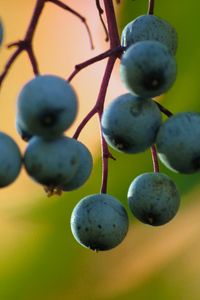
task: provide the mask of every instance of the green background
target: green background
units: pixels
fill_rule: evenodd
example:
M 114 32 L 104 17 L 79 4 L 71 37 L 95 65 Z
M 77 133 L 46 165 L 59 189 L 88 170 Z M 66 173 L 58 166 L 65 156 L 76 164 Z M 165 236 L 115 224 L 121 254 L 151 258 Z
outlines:
M 200 299 L 200 260 L 199 256 L 200 248 L 200 193 L 200 174 L 186 176 L 173 173 L 161 165 L 161 170 L 173 178 L 179 188 L 182 195 L 182 203 L 179 213 L 173 221 L 166 225 L 159 228 L 149 227 L 136 221 L 129 211 L 130 223 L 130 229 L 124 242 L 117 248 L 107 252 L 95 253 L 77 244 L 71 233 L 69 223 L 71 213 L 74 206 L 82 197 L 99 191 L 101 176 L 101 162 L 98 156 L 95 160 L 95 166 L 90 179 L 84 187 L 75 192 L 66 193 L 60 197 L 44 198 L 35 205 L 24 205 L 23 209 L 15 211 L 10 210 L 9 218 L 17 225 L 12 237 L 17 236 L 14 247 L 6 255 L 0 256 L 0 300 L 63 300 L 67 299 L 78 300 L 86 299 L 96 300 L 107 299 L 111 300 L 132 299 L 143 300 L 170 299 L 193 300 Z M 182 111 L 200 111 L 200 89 L 200 38 L 199 34 L 200 2 L 194 1 L 184 1 L 156 1 L 155 14 L 169 21 L 177 29 L 179 40 L 177 56 L 178 76 L 176 82 L 170 91 L 159 100 L 164 106 L 174 113 Z M 150 152 L 131 156 L 111 152 L 118 160 L 109 162 L 109 169 L 108 192 L 116 197 L 127 207 L 127 201 L 126 196 L 128 187 L 135 176 L 152 170 L 152 165 Z M 123 0 L 118 17 L 120 30 L 128 22 L 147 11 L 147 1 L 141 0 Z M 26 236 L 20 235 L 20 226 L 27 227 Z M 3 250 L 4 242 L 0 241 L 0 246 Z

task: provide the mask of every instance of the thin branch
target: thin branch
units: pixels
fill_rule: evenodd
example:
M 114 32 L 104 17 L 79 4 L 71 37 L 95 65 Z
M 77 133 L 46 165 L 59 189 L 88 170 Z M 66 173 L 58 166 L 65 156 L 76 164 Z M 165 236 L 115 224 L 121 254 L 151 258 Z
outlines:
M 85 18 L 86 17 L 84 17 L 73 9 L 64 3 L 58 0 L 47 0 L 45 1 L 50 2 L 60 7 L 61 8 L 70 12 L 76 16 L 82 21 L 85 26 L 89 37 L 91 48 L 92 49 L 94 49 L 94 46 L 92 37 L 90 29 Z
M 147 14 L 152 15 L 154 14 L 154 10 L 155 2 L 154 0 L 149 0 L 148 7 L 148 9 Z
M 157 152 L 156 147 L 154 144 L 151 148 L 152 159 L 154 172 L 159 172 L 159 166 Z
M 103 28 L 105 32 L 106 37 L 105 40 L 106 42 L 109 41 L 109 37 L 108 30 L 102 17 L 103 13 L 104 15 L 104 10 L 102 8 L 100 4 L 100 1 L 98 0 L 96 0 L 96 6 L 99 13 L 99 17 L 102 24 Z
M 3 71 L 0 75 L 0 88 L 2 84 L 11 67 L 18 56 L 24 51 L 26 51 L 28 55 L 35 75 L 39 74 L 38 64 L 37 63 L 36 58 L 33 51 L 32 44 L 32 40 L 40 17 L 44 7 L 45 1 L 46 0 L 37 0 L 36 5 L 34 9 L 32 17 L 26 32 L 24 40 L 19 40 L 21 41 L 14 42 L 8 45 L 8 48 L 14 47 L 14 46 L 18 48 L 15 51 L 10 57 L 5 66 Z
M 154 100 L 154 101 L 157 105 L 162 113 L 163 113 L 168 117 L 174 116 L 173 115 L 173 113 L 172 113 L 167 109 L 161 105 L 161 104 Z
M 118 57 L 120 57 L 125 48 L 123 46 L 119 46 L 113 49 L 110 49 L 101 54 L 90 59 L 82 63 L 75 65 L 74 70 L 68 78 L 67 80 L 70 82 L 75 76 L 76 75 L 83 69 L 89 66 L 106 58 L 114 55 Z
M 114 9 L 113 2 L 112 0 L 104 0 L 104 2 L 106 17 L 108 26 L 108 30 L 110 39 L 110 48 L 114 48 L 120 45 L 120 39 L 118 31 L 117 23 Z

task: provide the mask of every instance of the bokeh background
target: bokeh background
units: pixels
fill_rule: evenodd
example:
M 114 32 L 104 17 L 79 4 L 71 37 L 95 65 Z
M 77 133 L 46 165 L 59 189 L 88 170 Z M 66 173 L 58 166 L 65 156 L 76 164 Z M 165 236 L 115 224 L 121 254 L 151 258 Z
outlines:
M 93 155 L 95 165 L 90 179 L 80 190 L 47 198 L 41 186 L 32 181 L 23 170 L 17 180 L 7 188 L 0 189 L 0 300 L 83 300 L 119 300 L 124 299 L 151 300 L 180 300 L 200 300 L 200 294 L 200 178 L 199 174 L 186 176 L 173 173 L 161 165 L 161 170 L 173 178 L 182 193 L 182 201 L 180 211 L 174 220 L 168 224 L 159 228 L 153 228 L 136 221 L 130 213 L 130 229 L 124 242 L 112 251 L 95 253 L 78 245 L 72 236 L 69 225 L 71 213 L 75 205 L 82 197 L 100 191 L 101 171 L 99 134 L 99 127 L 96 117 L 90 121 L 81 134 L 80 140 L 87 144 Z M 95 5 L 95 1 L 87 0 L 78 1 L 62 0 L 85 16 L 91 29 L 96 49 L 91 51 L 85 28 L 77 18 L 50 3 L 47 4 L 39 22 L 34 41 L 34 47 L 39 63 L 41 73 L 56 74 L 66 78 L 73 69 L 74 65 L 100 53 L 108 48 Z M 200 111 L 200 86 L 199 82 L 200 48 L 199 26 L 200 12 L 200 3 L 194 0 L 184 1 L 156 1 L 155 14 L 166 19 L 174 25 L 178 32 L 179 44 L 177 56 L 178 74 L 177 81 L 169 92 L 158 100 L 174 113 L 187 110 Z M 17 141 L 23 154 L 26 145 L 17 135 L 15 127 L 15 113 L 17 96 L 24 83 L 33 77 L 31 67 L 25 53 L 16 60 L 3 85 L 0 95 L 0 130 L 9 134 Z M 124 155 L 111 151 L 118 160 L 109 162 L 108 193 L 114 195 L 127 207 L 127 189 L 133 179 L 141 173 L 153 170 L 150 151 L 137 155 Z M 6 44 L 24 37 L 36 0 L 0 0 L 0 13 L 5 29 L 3 46 L 0 50 L 0 69 L 1 71 L 12 51 L 6 49 Z M 79 111 L 77 119 L 74 124 L 65 134 L 71 136 L 78 124 L 95 102 L 105 66 L 105 60 L 82 71 L 74 79 L 72 83 L 79 97 Z M 123 0 L 120 6 L 116 6 L 120 32 L 127 22 L 147 11 L 147 0 Z M 126 91 L 119 79 L 117 64 L 109 86 L 106 103 Z

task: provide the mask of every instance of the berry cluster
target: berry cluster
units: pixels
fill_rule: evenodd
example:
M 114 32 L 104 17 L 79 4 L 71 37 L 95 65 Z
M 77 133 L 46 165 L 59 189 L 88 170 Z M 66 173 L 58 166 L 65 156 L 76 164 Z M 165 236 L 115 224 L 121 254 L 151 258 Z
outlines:
M 112 0 L 104 2 L 108 24 L 107 34 L 110 39 L 111 49 L 104 53 L 77 66 L 71 76 L 67 80 L 54 75 L 40 75 L 38 69 L 37 62 L 31 45 L 33 33 L 37 23 L 32 23 L 24 42 L 13 43 L 20 51 L 24 50 L 24 45 L 29 45 L 25 49 L 28 53 L 36 76 L 25 84 L 18 96 L 17 103 L 16 128 L 23 140 L 28 142 L 24 155 L 22 156 L 16 143 L 4 133 L 0 133 L 0 187 L 6 186 L 13 182 L 18 175 L 23 164 L 29 176 L 44 187 L 49 195 L 79 188 L 86 182 L 91 173 L 93 165 L 92 155 L 85 145 L 77 140 L 82 129 L 93 115 L 98 113 L 101 126 L 103 171 L 101 192 L 84 198 L 75 206 L 71 216 L 71 229 L 76 240 L 84 246 L 94 250 L 109 250 L 121 243 L 127 234 L 129 222 L 127 212 L 120 202 L 112 196 L 106 193 L 108 161 L 112 157 L 107 145 L 116 150 L 128 154 L 136 154 L 151 148 L 154 167 L 154 172 L 144 173 L 133 180 L 128 190 L 128 206 L 135 217 L 144 223 L 156 226 L 166 224 L 176 215 L 180 204 L 180 194 L 174 182 L 166 175 L 159 172 L 157 157 L 157 151 L 161 161 L 172 170 L 182 173 L 193 173 L 200 170 L 200 144 L 198 139 L 200 132 L 200 114 L 188 112 L 171 116 L 170 112 L 164 108 L 152 98 L 159 96 L 170 89 L 176 78 L 176 62 L 175 57 L 177 46 L 177 35 L 175 29 L 166 21 L 153 15 L 152 10 L 153 1 L 149 1 L 151 9 L 147 15 L 140 16 L 128 24 L 123 30 L 120 45 Z M 73 137 L 64 136 L 64 132 L 68 129 L 76 118 L 78 107 L 76 94 L 70 83 L 73 77 L 83 68 L 106 57 L 109 58 L 97 101 L 95 105 L 78 127 Z M 116 58 L 121 58 L 120 67 L 120 78 L 127 88 L 128 92 L 116 98 L 104 109 L 104 104 L 107 86 Z M 15 57 L 11 57 L 10 63 L 0 77 L 2 82 Z M 166 113 L 170 117 L 167 121 L 163 122 L 161 112 Z M 2 23 L 0 21 L 0 44 L 3 37 Z M 96 2 L 99 13 L 103 11 L 98 0 Z M 41 13 L 43 6 L 35 10 L 35 15 Z M 39 0 L 38 5 L 47 2 L 47 0 Z M 62 8 L 68 9 L 66 5 L 62 4 Z M 61 1 L 54 4 L 60 5 Z

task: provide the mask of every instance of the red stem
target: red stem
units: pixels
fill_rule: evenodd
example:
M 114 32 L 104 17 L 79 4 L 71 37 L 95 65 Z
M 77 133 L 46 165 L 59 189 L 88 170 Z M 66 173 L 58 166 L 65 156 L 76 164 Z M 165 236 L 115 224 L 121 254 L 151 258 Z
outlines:
M 83 69 L 97 62 L 102 60 L 115 54 L 115 55 L 120 57 L 122 52 L 124 51 L 124 47 L 123 46 L 119 46 L 113 49 L 110 49 L 86 61 L 75 66 L 74 71 L 72 72 L 68 78 L 68 82 L 69 82 Z
M 155 1 L 153 0 L 149 0 L 148 9 L 147 14 L 152 15 L 154 14 L 154 9 Z
M 159 166 L 157 152 L 156 147 L 154 144 L 151 148 L 151 152 L 152 156 L 153 166 L 154 172 L 159 172 Z

